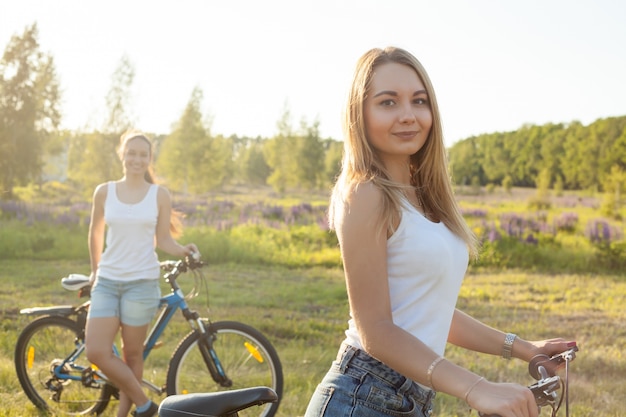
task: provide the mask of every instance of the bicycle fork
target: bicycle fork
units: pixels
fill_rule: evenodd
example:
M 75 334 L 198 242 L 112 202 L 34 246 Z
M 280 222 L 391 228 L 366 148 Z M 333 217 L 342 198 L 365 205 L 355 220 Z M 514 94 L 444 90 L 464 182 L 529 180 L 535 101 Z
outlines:
M 190 313 L 187 318 L 192 327 L 198 334 L 198 347 L 201 353 L 203 359 L 214 381 L 223 387 L 230 388 L 233 384 L 232 380 L 227 376 L 213 347 L 213 343 L 216 339 L 216 335 L 208 332 L 203 321 L 201 320 L 196 312 Z

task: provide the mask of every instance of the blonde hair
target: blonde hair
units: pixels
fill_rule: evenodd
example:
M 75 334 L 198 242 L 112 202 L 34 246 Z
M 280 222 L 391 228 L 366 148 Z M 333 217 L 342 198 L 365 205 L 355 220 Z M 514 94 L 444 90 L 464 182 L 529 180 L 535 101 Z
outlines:
M 119 145 L 117 151 L 120 160 L 123 160 L 127 145 L 132 139 L 140 139 L 145 141 L 149 146 L 149 154 L 151 162 L 148 167 L 144 175 L 144 179 L 151 184 L 156 184 L 155 178 L 152 165 L 153 149 L 153 144 L 150 138 L 146 134 L 139 130 L 131 128 L 125 131 L 121 136 Z M 182 213 L 173 209 L 172 208 L 170 219 L 170 233 L 176 238 L 182 235 Z
M 412 178 L 412 183 L 416 188 L 419 200 L 428 216 L 435 221 L 441 221 L 454 233 L 465 241 L 472 256 L 476 258 L 478 251 L 478 241 L 462 216 L 454 195 L 447 167 L 447 156 L 443 136 L 441 118 L 433 86 L 423 66 L 412 54 L 400 48 L 388 47 L 384 49 L 375 48 L 368 51 L 358 60 L 343 115 L 344 147 L 341 171 L 333 189 L 329 211 L 329 226 L 335 230 L 336 213 L 342 209 L 350 192 L 361 183 L 370 182 L 379 188 L 383 194 L 381 217 L 381 225 L 388 234 L 392 234 L 399 218 L 407 186 L 393 181 L 379 156 L 369 143 L 365 126 L 363 105 L 368 93 L 375 67 L 387 63 L 398 63 L 412 68 L 421 80 L 428 95 L 432 117 L 432 126 L 428 137 L 423 147 L 410 157 L 410 167 Z

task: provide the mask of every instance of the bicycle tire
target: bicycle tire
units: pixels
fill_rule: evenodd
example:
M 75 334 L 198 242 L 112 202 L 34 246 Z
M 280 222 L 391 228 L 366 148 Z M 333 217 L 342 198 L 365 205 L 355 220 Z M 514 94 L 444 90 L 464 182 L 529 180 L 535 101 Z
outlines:
M 194 331 L 184 337 L 172 355 L 167 373 L 166 386 L 167 395 L 221 391 L 259 386 L 271 387 L 277 394 L 280 401 L 239 411 L 239 417 L 271 417 L 275 415 L 282 397 L 284 381 L 281 362 L 274 347 L 262 333 L 250 326 L 239 322 L 225 321 L 212 323 L 205 322 L 206 330 L 214 340 L 213 347 L 225 372 L 232 382 L 232 386 L 224 387 L 214 381 L 202 357 L 199 341 L 200 334 Z
M 19 382 L 30 401 L 38 408 L 56 415 L 90 415 L 103 413 L 108 404 L 111 396 L 115 390 L 111 385 L 105 384 L 97 388 L 86 387 L 79 381 L 55 378 L 52 371 L 54 364 L 59 364 L 75 350 L 76 344 L 84 343 L 81 337 L 83 333 L 77 322 L 66 317 L 58 316 L 42 316 L 29 323 L 20 334 L 17 341 L 14 358 L 16 370 Z M 90 366 L 84 354 L 79 357 L 80 362 L 73 361 L 77 368 L 67 365 L 62 371 L 79 376 L 82 369 Z

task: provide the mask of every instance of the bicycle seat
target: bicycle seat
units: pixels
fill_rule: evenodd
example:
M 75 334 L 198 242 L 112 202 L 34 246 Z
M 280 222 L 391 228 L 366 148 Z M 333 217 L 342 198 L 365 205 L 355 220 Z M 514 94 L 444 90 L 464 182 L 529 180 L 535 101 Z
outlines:
M 63 287 L 67 290 L 72 291 L 77 291 L 85 287 L 89 286 L 89 277 L 85 275 L 81 274 L 71 274 L 66 277 L 62 278 L 61 283 Z
M 71 305 L 60 305 L 62 306 L 42 307 L 36 307 L 21 309 L 19 314 L 30 315 L 49 315 L 68 316 L 74 312 L 75 308 Z
M 276 402 L 278 398 L 277 394 L 271 389 L 267 387 L 254 387 L 242 389 L 209 393 L 203 393 L 176 395 L 172 395 L 165 398 L 161 403 L 159 407 L 159 417 L 181 417 L 185 416 L 204 417 L 216 417 L 229 415 L 254 405 L 261 405 L 270 402 Z

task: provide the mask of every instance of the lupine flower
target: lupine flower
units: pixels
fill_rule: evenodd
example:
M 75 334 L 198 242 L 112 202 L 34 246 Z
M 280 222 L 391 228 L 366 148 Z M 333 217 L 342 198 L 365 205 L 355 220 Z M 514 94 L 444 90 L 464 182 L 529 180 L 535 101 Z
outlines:
M 585 231 L 585 235 L 593 244 L 609 244 L 614 241 L 622 239 L 622 234 L 621 230 L 612 226 L 606 219 L 593 219 L 588 222 Z
M 528 234 L 524 241 L 525 243 L 532 244 L 538 244 L 538 238 L 537 240 L 531 232 L 530 234 Z
M 574 232 L 577 227 L 579 219 L 578 214 L 574 212 L 565 212 L 562 213 L 554 219 L 554 226 L 557 231 Z
M 461 212 L 464 217 L 483 218 L 487 217 L 487 210 L 483 209 L 479 209 L 473 208 L 475 209 L 461 209 Z

